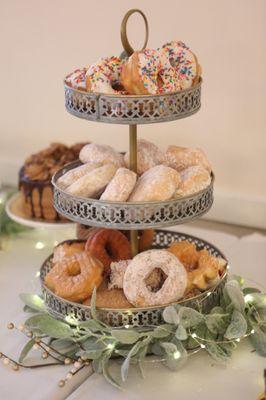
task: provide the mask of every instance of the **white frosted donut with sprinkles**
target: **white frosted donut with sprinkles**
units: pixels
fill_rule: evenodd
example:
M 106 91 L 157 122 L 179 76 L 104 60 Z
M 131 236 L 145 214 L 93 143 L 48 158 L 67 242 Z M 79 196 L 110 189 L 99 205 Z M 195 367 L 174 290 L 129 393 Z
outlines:
M 162 55 L 166 56 L 170 63 L 176 71 L 179 90 L 183 90 L 189 88 L 198 82 L 199 77 L 201 73 L 201 68 L 194 53 L 181 41 L 173 41 L 163 45 L 161 51 Z
M 92 92 L 108 94 L 114 94 L 119 92 L 117 90 L 113 89 L 112 84 L 120 82 L 120 76 L 123 63 L 123 60 L 118 57 L 113 56 L 111 57 L 103 58 L 94 64 L 90 66 L 86 74 L 86 87 L 87 91 L 92 91 Z
M 184 295 L 187 284 L 187 273 L 183 264 L 179 261 L 177 257 L 165 250 L 158 250 L 154 249 L 143 252 L 134 257 L 132 261 L 129 264 L 125 272 L 123 282 L 123 287 L 124 293 L 130 303 L 137 307 L 153 306 L 167 304 L 179 300 Z M 145 281 L 155 268 L 162 270 L 166 276 L 166 278 L 161 288 L 157 292 L 152 292 L 148 287 Z
M 85 77 L 87 72 L 87 68 L 82 68 L 84 69 L 77 69 L 68 75 L 66 76 L 65 81 L 66 82 L 68 86 L 72 87 L 75 89 L 86 91 L 86 81 Z

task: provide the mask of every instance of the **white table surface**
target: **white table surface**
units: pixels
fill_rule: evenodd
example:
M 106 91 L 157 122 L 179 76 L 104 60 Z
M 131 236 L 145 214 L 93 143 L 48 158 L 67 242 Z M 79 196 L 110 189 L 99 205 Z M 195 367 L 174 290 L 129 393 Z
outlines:
M 92 374 L 89 366 L 75 377 L 62 389 L 57 386 L 59 380 L 65 377 L 70 367 L 59 366 L 32 370 L 21 369 L 17 372 L 13 372 L 9 366 L 0 365 L 0 399 L 13 400 L 58 400 L 65 399 L 72 400 L 99 399 L 103 400 L 136 399 L 175 399 L 179 398 L 183 400 L 224 399 L 226 394 L 230 399 L 252 400 L 256 398 L 263 389 L 262 369 L 266 367 L 266 360 L 252 352 L 247 341 L 241 343 L 226 367 L 217 366 L 204 352 L 192 356 L 184 367 L 176 372 L 171 372 L 160 364 L 146 363 L 145 368 L 146 379 L 142 379 L 138 371 L 133 366 L 130 372 L 128 380 L 122 391 L 112 388 L 100 375 Z M 39 291 L 36 275 L 43 261 L 51 252 L 54 241 L 60 241 L 74 236 L 74 229 L 68 229 L 64 232 L 55 232 L 52 236 L 44 230 L 36 230 L 25 233 L 10 241 L 0 253 L 0 350 L 12 357 L 17 358 L 22 345 L 28 340 L 20 333 L 7 330 L 6 325 L 10 320 L 19 325 L 25 318 L 25 314 L 22 310 L 22 305 L 18 297 L 20 292 L 34 292 Z M 211 242 L 222 250 L 229 259 L 232 272 L 243 276 L 265 285 L 266 237 L 256 234 L 240 239 L 232 235 L 187 226 L 172 229 L 201 237 Z M 36 242 L 45 243 L 44 249 L 35 249 Z M 118 373 L 118 367 L 115 362 L 112 367 L 113 371 Z

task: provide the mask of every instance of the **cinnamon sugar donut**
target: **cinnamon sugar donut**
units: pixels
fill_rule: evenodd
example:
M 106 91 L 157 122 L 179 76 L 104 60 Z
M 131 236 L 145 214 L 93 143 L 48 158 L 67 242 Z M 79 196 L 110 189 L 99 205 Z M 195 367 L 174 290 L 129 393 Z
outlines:
M 89 67 L 86 73 L 86 90 L 94 92 L 99 93 L 110 94 L 114 94 L 118 92 L 111 87 L 116 83 L 120 81 L 120 75 L 122 67 L 124 61 L 118 57 L 111 56 L 113 57 L 108 57 L 100 59 L 99 61 Z
M 205 154 L 201 149 L 197 148 L 193 148 L 181 147 L 173 145 L 169 145 L 167 149 L 165 156 L 165 163 L 166 165 L 175 169 L 179 172 L 191 166 L 200 165 L 208 171 L 211 172 L 212 168 Z
M 147 201 L 162 201 L 170 199 L 174 194 L 180 182 L 180 176 L 178 172 L 174 169 L 163 165 L 159 165 L 150 169 L 143 174 L 139 179 L 129 199 L 130 202 Z
M 164 162 L 164 155 L 162 151 L 153 143 L 143 139 L 139 139 L 137 142 L 137 172 L 140 176 L 141 175 L 149 169 Z M 126 165 L 128 169 L 129 167 L 129 151 L 125 154 L 124 159 Z
M 127 299 L 121 289 L 114 289 L 110 290 L 106 289 L 102 289 L 98 291 L 97 290 L 96 299 L 96 307 L 103 308 L 122 309 L 126 309 L 134 307 Z M 82 303 L 89 306 L 91 303 L 91 298 L 89 298 Z
M 85 252 L 73 255 L 71 258 L 67 258 L 55 264 L 54 266 L 46 276 L 45 281 L 46 286 L 57 295 L 70 301 L 78 302 L 83 301 L 92 294 L 94 287 L 98 287 L 101 283 L 103 279 L 103 267 L 102 263 Z
M 210 185 L 211 181 L 211 177 L 209 171 L 208 171 L 200 165 L 195 165 L 185 169 L 180 172 L 181 182 L 178 187 L 174 195 L 175 198 L 191 195 L 200 191 L 204 189 Z
M 93 143 L 89 143 L 91 144 L 86 145 L 82 148 L 80 152 L 79 157 L 82 163 L 94 162 L 99 163 L 102 165 L 111 163 L 116 164 L 117 168 L 125 166 L 124 165 L 124 160 L 123 155 L 113 149 L 111 146 L 107 145 L 102 145 Z
M 113 164 L 109 163 L 95 169 L 78 179 L 64 190 L 68 193 L 76 196 L 80 196 L 88 198 L 94 198 L 99 196 L 103 191 L 115 174 L 117 167 Z
M 185 267 L 188 271 L 195 268 L 197 264 L 199 257 L 199 253 L 196 248 L 195 244 L 185 240 L 182 241 L 178 242 L 173 242 L 167 250 L 176 256 Z
M 125 168 L 119 168 L 116 172 L 114 176 L 107 186 L 100 198 L 100 200 L 109 201 L 126 202 L 129 197 L 135 186 L 137 177 L 135 172 L 129 170 Z
M 77 167 L 70 170 L 64 174 L 58 179 L 56 183 L 61 189 L 65 189 L 73 183 L 78 179 L 97 168 L 98 168 L 102 165 L 100 163 L 96 163 L 92 162 L 91 163 L 87 163 Z
M 53 263 L 55 264 L 62 261 L 67 258 L 69 258 L 76 254 L 83 252 L 85 248 L 85 242 L 81 241 L 82 242 L 68 240 L 64 242 L 59 244 L 54 248 L 53 255 Z
M 185 291 L 187 284 L 187 273 L 184 267 L 174 255 L 165 250 L 150 250 L 136 255 L 128 266 L 125 273 L 123 283 L 123 287 L 125 295 L 130 303 L 137 307 L 153 306 L 170 303 L 176 301 L 182 297 Z M 159 291 L 153 292 L 148 288 L 145 280 L 155 268 L 161 269 L 167 277 Z
M 85 250 L 89 252 L 93 256 L 100 260 L 104 266 L 106 272 L 109 272 L 109 268 L 112 261 L 126 260 L 131 258 L 131 253 L 130 244 L 127 238 L 119 231 L 114 230 L 110 229 L 99 229 L 99 231 L 97 232 L 88 239 L 85 246 Z

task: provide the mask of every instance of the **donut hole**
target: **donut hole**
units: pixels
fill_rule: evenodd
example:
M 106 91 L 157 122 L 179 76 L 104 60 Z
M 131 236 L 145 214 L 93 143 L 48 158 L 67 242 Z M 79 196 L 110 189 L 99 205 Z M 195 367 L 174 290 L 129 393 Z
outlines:
M 147 287 L 151 292 L 155 292 L 159 291 L 162 287 L 167 277 L 167 276 L 161 268 L 154 268 L 148 275 L 145 279 L 144 281 Z
M 113 260 L 115 260 L 116 257 L 115 256 L 112 245 L 110 244 L 112 243 L 107 242 L 105 246 L 105 251 L 108 257 L 112 259 Z
M 80 266 L 78 262 L 76 262 L 78 261 L 74 262 L 70 264 L 69 264 L 68 268 L 68 272 L 69 276 L 76 276 L 80 274 L 81 272 Z

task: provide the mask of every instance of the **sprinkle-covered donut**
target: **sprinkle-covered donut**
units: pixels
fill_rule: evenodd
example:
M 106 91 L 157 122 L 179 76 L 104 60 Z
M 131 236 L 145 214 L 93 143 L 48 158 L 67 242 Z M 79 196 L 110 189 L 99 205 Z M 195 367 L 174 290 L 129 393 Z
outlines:
M 86 90 L 94 92 L 99 93 L 110 94 L 114 94 L 118 92 L 114 89 L 113 89 L 112 85 L 120 81 L 120 75 L 123 63 L 123 60 L 118 57 L 111 56 L 113 57 L 102 58 L 96 63 L 90 66 L 86 74 Z
M 166 57 L 171 65 L 175 69 L 177 76 L 178 90 L 181 90 L 189 88 L 198 81 L 201 71 L 200 65 L 198 63 L 197 58 L 193 52 L 181 41 L 173 41 L 163 45 L 161 51 L 162 57 Z
M 110 263 L 114 261 L 127 260 L 131 258 L 131 253 L 130 244 L 127 238 L 120 231 L 109 229 L 99 229 L 95 234 L 91 235 L 87 241 L 85 246 L 85 250 L 89 252 L 93 256 L 100 260 L 104 266 L 106 272 L 109 272 Z
M 75 89 L 86 91 L 86 78 L 87 68 L 82 68 L 84 69 L 77 69 L 68 75 L 66 76 L 65 81 L 67 84 Z
M 182 297 L 185 291 L 187 284 L 187 273 L 184 267 L 178 259 L 172 254 L 165 250 L 149 250 L 136 255 L 128 266 L 125 273 L 123 281 L 123 287 L 125 295 L 130 303 L 137 307 L 161 305 L 176 301 Z M 157 292 L 152 292 L 147 285 L 146 280 L 154 269 L 161 269 L 166 276 L 166 278 L 161 288 Z

